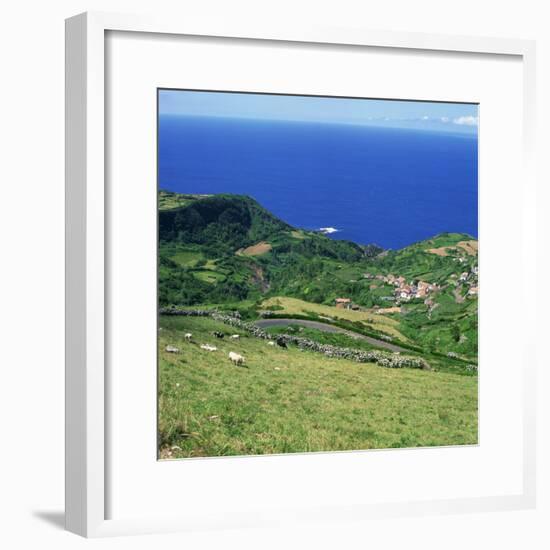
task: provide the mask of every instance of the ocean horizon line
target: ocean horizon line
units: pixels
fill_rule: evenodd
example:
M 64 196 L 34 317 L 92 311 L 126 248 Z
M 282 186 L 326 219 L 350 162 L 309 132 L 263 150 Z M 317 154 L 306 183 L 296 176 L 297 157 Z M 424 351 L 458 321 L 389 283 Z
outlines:
M 248 123 L 296 124 L 301 125 L 332 126 L 365 129 L 411 132 L 418 132 L 463 138 L 478 139 L 478 127 L 457 125 L 461 129 L 450 130 L 448 126 L 454 123 L 445 123 L 436 120 L 424 122 L 445 126 L 440 128 L 412 127 L 408 126 L 385 124 L 370 123 L 346 121 L 324 121 L 297 119 L 279 119 L 264 117 L 252 117 L 204 114 L 198 115 L 186 113 L 162 113 L 158 113 L 159 118 L 171 118 L 201 120 L 226 121 L 236 121 Z M 415 120 L 404 120 L 396 122 L 409 122 L 409 123 L 420 122 Z

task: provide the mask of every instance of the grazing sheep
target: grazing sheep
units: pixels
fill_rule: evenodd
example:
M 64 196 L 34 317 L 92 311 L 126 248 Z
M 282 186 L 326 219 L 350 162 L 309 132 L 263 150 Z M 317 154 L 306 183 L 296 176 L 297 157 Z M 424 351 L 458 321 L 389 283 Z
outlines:
M 275 345 L 275 342 L 270 340 L 270 341 L 267 342 L 268 345 L 273 346 Z
M 221 332 L 219 331 L 215 331 L 212 333 L 216 338 L 223 339 L 225 335 Z
M 190 342 L 192 338 L 192 333 L 185 333 L 184 336 L 185 340 Z
M 166 352 L 171 353 L 179 353 L 179 348 L 169 345 L 167 345 L 165 349 Z
M 210 344 L 204 344 L 200 345 L 200 348 L 207 351 L 217 351 L 217 347 L 209 345 Z
M 380 367 L 391 368 L 415 368 L 431 370 L 429 363 L 420 357 L 405 355 L 393 354 L 377 350 L 365 351 L 324 344 L 302 337 L 295 336 L 290 334 L 282 336 L 284 347 L 290 343 L 298 345 L 299 352 L 310 351 L 323 353 L 328 350 L 336 358 L 343 358 L 362 363 L 377 363 Z M 188 310 L 172 307 L 159 310 L 164 315 L 177 315 L 195 317 L 209 317 L 216 321 L 244 331 L 257 338 L 268 340 L 268 345 L 275 345 L 270 342 L 272 336 L 268 333 L 252 323 L 243 321 L 237 312 L 225 314 L 209 310 Z M 391 337 L 383 335 L 382 339 L 392 341 Z M 471 370 L 476 368 L 472 365 Z
M 240 336 L 238 334 L 234 334 L 230 336 L 230 338 L 235 340 L 239 340 Z
M 235 365 L 244 365 L 245 361 L 244 357 L 234 352 L 229 352 L 229 358 L 233 363 Z

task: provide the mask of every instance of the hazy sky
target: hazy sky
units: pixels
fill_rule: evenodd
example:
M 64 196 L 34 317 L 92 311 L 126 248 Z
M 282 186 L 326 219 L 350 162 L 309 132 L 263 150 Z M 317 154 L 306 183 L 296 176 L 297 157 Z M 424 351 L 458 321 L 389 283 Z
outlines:
M 347 99 L 320 97 L 288 96 L 237 93 L 160 90 L 159 95 L 159 114 L 166 114 L 192 116 L 209 116 L 254 119 L 302 121 L 353 124 L 476 134 L 478 129 L 478 105 L 467 104 L 361 99 Z

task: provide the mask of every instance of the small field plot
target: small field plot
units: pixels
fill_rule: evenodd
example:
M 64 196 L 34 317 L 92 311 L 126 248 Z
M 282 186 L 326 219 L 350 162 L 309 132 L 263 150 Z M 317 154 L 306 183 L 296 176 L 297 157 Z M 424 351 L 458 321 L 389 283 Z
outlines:
M 215 283 L 221 281 L 225 279 L 225 275 L 219 272 L 205 269 L 206 270 L 193 271 L 193 275 L 198 279 L 205 282 L 210 283 Z
M 175 253 L 171 258 L 174 262 L 183 267 L 194 267 L 203 257 L 201 252 L 190 250 L 183 250 Z
M 262 241 L 256 244 L 243 249 L 239 249 L 236 253 L 237 255 L 250 256 L 259 256 L 271 251 L 272 247 L 270 243 Z

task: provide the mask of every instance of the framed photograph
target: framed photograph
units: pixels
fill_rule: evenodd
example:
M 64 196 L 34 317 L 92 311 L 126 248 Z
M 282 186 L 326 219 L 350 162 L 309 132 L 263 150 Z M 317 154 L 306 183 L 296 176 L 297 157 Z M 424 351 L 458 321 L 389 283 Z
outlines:
M 192 90 L 158 89 L 158 300 L 159 304 L 158 451 L 160 459 L 460 445 L 478 444 L 478 104 Z
M 89 12 L 67 20 L 67 217 L 66 518 L 68 530 L 86 536 L 281 524 L 288 521 L 340 521 L 374 517 L 527 508 L 535 502 L 534 349 L 528 331 L 537 304 L 524 290 L 534 275 L 535 185 L 533 177 L 534 43 L 524 41 L 333 29 L 190 28 L 177 22 Z

